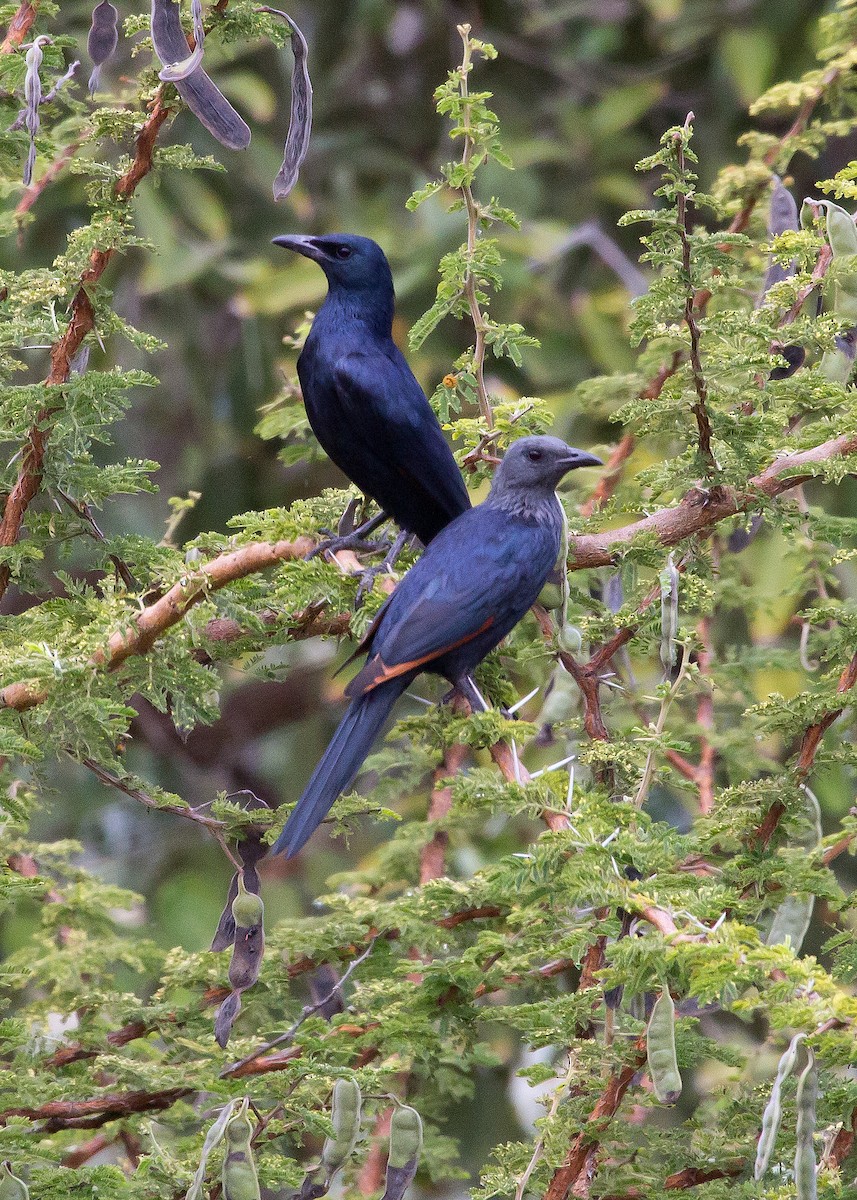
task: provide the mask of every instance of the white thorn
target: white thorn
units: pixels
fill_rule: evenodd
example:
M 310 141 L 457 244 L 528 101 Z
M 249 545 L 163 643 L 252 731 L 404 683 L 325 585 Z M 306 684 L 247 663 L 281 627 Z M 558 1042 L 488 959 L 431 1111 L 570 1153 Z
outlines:
M 540 689 L 540 685 L 537 685 L 530 693 L 517 702 L 507 710 L 510 715 L 515 713 L 537 694 Z
M 531 774 L 531 779 L 536 779 L 542 775 L 559 769 L 567 765 L 576 758 L 576 754 L 572 754 L 557 762 L 539 770 Z

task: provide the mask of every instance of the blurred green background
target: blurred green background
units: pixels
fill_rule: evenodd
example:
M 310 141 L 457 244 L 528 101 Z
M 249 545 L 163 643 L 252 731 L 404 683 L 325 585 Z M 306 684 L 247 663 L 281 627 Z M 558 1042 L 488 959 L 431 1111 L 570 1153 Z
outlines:
M 343 480 L 323 459 L 285 466 L 277 444 L 255 434 L 260 407 L 276 399 L 295 360 L 282 341 L 324 297 L 324 278 L 314 265 L 270 246 L 271 236 L 288 231 L 355 231 L 377 238 L 390 257 L 398 291 L 398 341 L 433 299 L 438 259 L 463 240 L 462 220 L 434 199 L 409 215 L 404 200 L 456 152 L 432 103 L 432 91 L 461 55 L 456 23 L 467 21 L 499 50 L 499 61 L 477 66 L 473 87 L 491 89 L 515 172 L 487 168 L 479 186 L 519 212 L 521 233 L 503 232 L 506 283 L 494 306 L 499 316 L 520 321 L 542 340 L 516 375 L 505 364 L 491 389 L 545 397 L 556 414 L 556 432 L 584 445 L 609 444 L 616 430 L 574 417 L 573 387 L 592 374 L 627 369 L 634 361 L 627 331 L 631 295 L 647 281 L 637 266 L 638 230 L 615 228 L 624 210 L 648 205 L 651 179 L 635 174 L 634 163 L 653 149 L 664 129 L 693 111 L 703 187 L 736 155 L 735 141 L 750 124 L 747 107 L 773 81 L 797 76 L 814 62 L 813 26 L 824 6 L 813 0 L 522 0 L 517 3 L 393 3 L 388 0 L 317 0 L 290 8 L 308 39 L 315 104 L 313 140 L 297 189 L 278 207 L 270 196 L 288 120 L 290 53 L 259 45 L 229 56 L 207 43 L 208 70 L 253 127 L 253 144 L 242 155 L 224 150 L 185 112 L 167 134 L 219 159 L 226 172 L 169 173 L 145 181 L 134 200 L 140 234 L 153 245 L 110 265 L 118 313 L 168 344 L 148 360 L 117 341 L 106 346 L 108 360 L 153 370 L 161 386 L 139 392 L 110 453 L 158 460 L 158 496 L 119 499 L 99 518 L 107 530 L 160 535 L 169 516 L 168 497 L 198 490 L 202 498 L 181 524 L 180 537 L 224 527 L 234 513 L 283 504 Z M 214 727 L 183 735 L 162 715 L 142 707 L 127 754 L 131 769 L 199 805 L 224 790 L 251 788 L 273 804 L 297 798 L 340 713 L 329 671 L 336 647 L 307 641 L 280 652 L 278 681 L 247 680 L 237 668 L 223 679 L 224 718 Z M 149 814 L 103 788 L 67 759 L 56 764 L 36 835 L 82 839 L 88 866 L 146 897 L 146 924 L 163 945 L 198 949 L 209 944 L 230 872 L 219 850 L 194 827 L 164 814 Z M 298 863 L 263 866 L 269 920 L 307 910 L 332 869 L 368 850 L 384 828 L 365 821 L 348 846 L 319 836 Z M 0 249 L 4 265 L 48 265 L 86 213 L 82 183 L 69 174 L 42 195 L 19 244 Z M 429 393 L 469 341 L 468 330 L 448 320 L 410 362 Z M 487 1145 L 515 1132 L 514 1117 L 478 1102 L 467 1110 L 466 1164 L 477 1165 Z M 794 167 L 797 196 L 857 154 L 857 147 L 836 146 L 829 165 L 797 160 Z M 91 5 L 66 0 L 51 30 L 76 36 L 83 57 Z M 129 43 L 124 38 L 104 77 L 114 87 L 129 68 Z M 591 245 L 593 234 L 621 253 L 618 276 Z M 5 949 L 27 937 L 19 923 L 0 929 Z M 26 605 L 28 598 L 9 592 L 5 612 Z M 679 819 L 678 802 L 663 796 L 664 814 Z M 792 614 L 772 617 L 774 634 Z M 774 571 L 779 554 L 761 549 Z

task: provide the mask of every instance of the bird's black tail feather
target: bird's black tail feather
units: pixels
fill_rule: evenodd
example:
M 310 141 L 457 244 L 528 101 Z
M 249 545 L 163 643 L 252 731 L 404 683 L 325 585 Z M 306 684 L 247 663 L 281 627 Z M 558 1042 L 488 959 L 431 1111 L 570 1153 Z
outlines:
M 354 700 L 347 711 L 273 848 L 274 853 L 284 853 L 291 858 L 302 848 L 343 790 L 353 781 L 394 704 L 410 683 L 412 675 L 390 679 Z

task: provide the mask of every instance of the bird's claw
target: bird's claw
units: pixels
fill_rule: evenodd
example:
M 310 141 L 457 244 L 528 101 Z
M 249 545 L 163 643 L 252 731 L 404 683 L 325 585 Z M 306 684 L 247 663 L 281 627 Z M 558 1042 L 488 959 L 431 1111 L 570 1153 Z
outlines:
M 344 536 L 331 537 L 319 544 L 307 555 L 307 559 L 311 559 L 321 554 L 328 554 L 333 555 L 344 550 L 350 550 L 355 552 L 376 553 L 385 549 L 389 543 L 385 542 L 380 543 L 366 540 L 357 533 L 352 533 Z
M 387 573 L 389 569 L 387 563 L 385 562 L 379 565 L 365 568 L 360 577 L 354 605 L 355 610 L 360 608 L 366 596 L 370 594 L 374 587 L 375 578 L 379 575 Z

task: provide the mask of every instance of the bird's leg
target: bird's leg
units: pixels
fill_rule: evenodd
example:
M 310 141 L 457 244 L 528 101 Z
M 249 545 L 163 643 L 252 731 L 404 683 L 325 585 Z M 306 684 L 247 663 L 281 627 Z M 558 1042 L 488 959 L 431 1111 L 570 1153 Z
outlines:
M 355 602 L 355 609 L 361 606 L 364 596 L 374 587 L 374 580 L 377 575 L 390 572 L 403 548 L 411 535 L 407 530 L 400 530 L 388 551 L 382 563 L 378 566 L 366 568 L 362 573 Z
M 487 712 L 491 707 L 481 693 L 470 675 L 465 675 L 456 681 L 454 689 L 444 697 L 444 702 L 449 701 L 456 692 L 466 700 L 474 712 Z
M 311 551 L 307 558 L 311 559 L 322 553 L 336 553 L 341 550 L 368 551 L 374 551 L 381 548 L 378 543 L 366 541 L 366 536 L 371 533 L 388 519 L 388 515 L 383 511 L 378 514 L 357 528 L 342 536 L 332 537 L 321 543 Z

